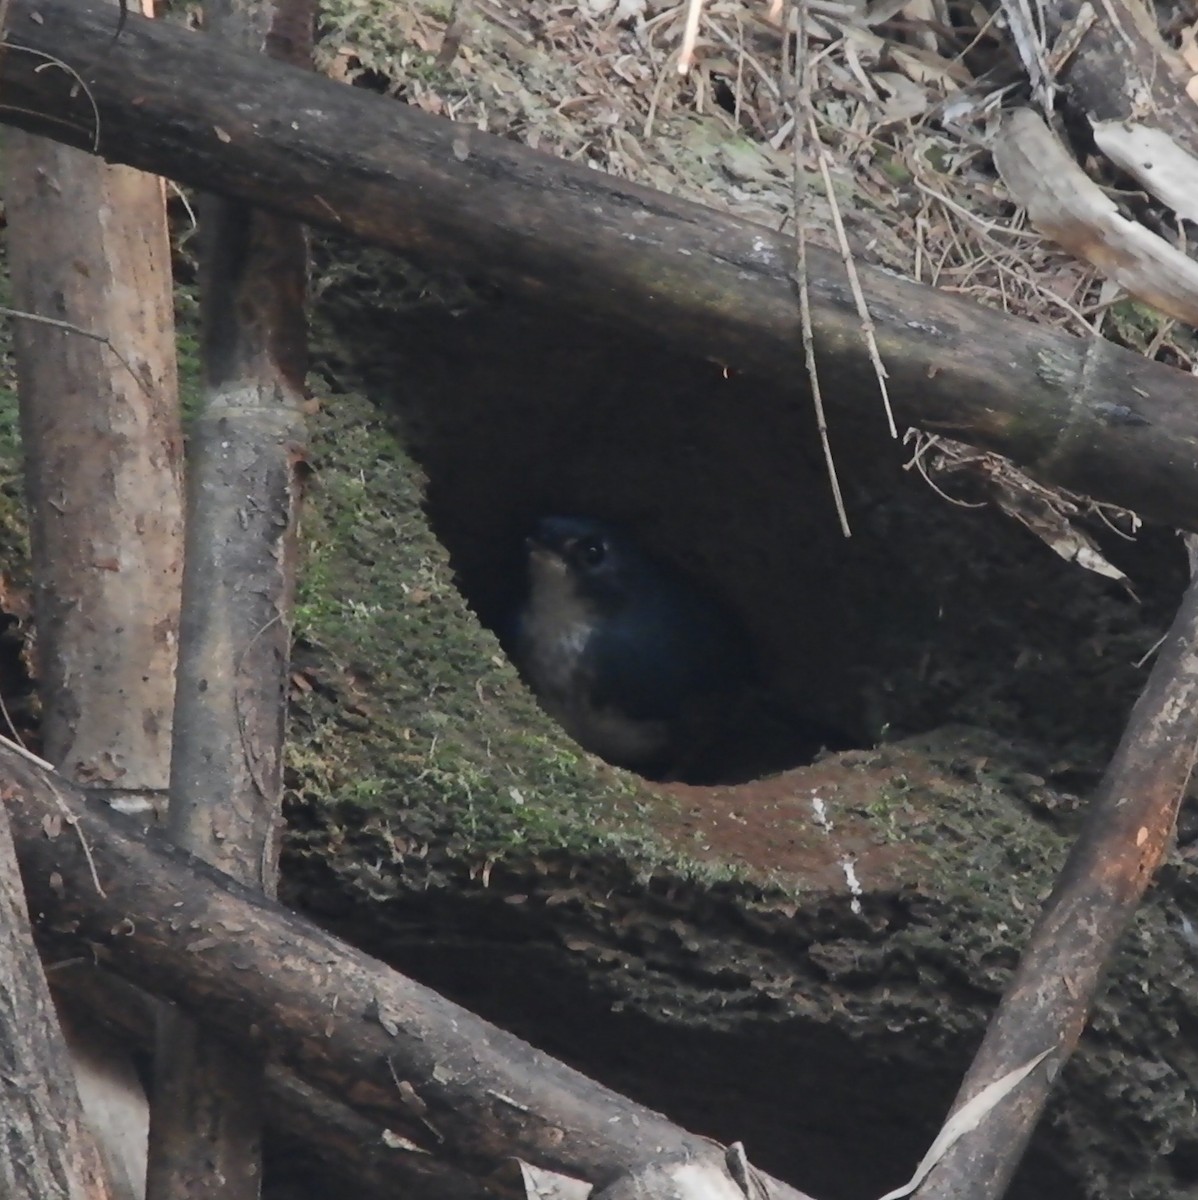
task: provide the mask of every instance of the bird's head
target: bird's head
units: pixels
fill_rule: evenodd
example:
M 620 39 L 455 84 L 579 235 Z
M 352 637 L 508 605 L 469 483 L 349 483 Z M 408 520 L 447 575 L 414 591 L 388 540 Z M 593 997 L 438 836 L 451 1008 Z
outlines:
M 558 589 L 565 583 L 574 594 L 605 609 L 615 607 L 628 596 L 645 570 L 643 554 L 619 527 L 593 518 L 551 516 L 540 519 L 526 540 L 531 586 Z

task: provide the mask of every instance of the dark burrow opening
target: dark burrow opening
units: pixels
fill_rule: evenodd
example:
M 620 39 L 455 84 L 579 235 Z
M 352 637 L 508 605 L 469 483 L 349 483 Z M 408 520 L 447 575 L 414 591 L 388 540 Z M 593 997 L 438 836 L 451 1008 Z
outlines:
M 1131 588 L 1068 563 L 991 504 L 982 488 L 963 476 L 941 481 L 949 499 L 909 468 L 911 449 L 889 438 L 880 402 L 857 406 L 857 416 L 830 408 L 830 437 L 852 536 L 841 535 L 802 373 L 789 395 L 718 363 L 682 360 L 648 341 L 491 298 L 465 310 L 427 300 L 402 314 L 362 299 L 353 278 L 326 291 L 342 379 L 346 374 L 390 413 L 427 476 L 427 509 L 434 531 L 449 550 L 460 588 L 485 625 L 501 628 L 524 583 L 523 535 L 544 514 L 577 514 L 619 522 L 656 558 L 684 572 L 743 623 L 768 692 L 796 722 L 831 731 L 838 748 L 871 746 L 952 723 L 969 724 L 1036 745 L 1080 787 L 1104 764 L 1146 674 L 1143 660 L 1170 621 L 1185 578 L 1184 554 L 1171 530 L 1147 530 L 1128 541 L 1094 520 L 1085 526 L 1114 565 L 1127 573 Z M 811 739 L 799 736 L 791 763 L 811 761 Z

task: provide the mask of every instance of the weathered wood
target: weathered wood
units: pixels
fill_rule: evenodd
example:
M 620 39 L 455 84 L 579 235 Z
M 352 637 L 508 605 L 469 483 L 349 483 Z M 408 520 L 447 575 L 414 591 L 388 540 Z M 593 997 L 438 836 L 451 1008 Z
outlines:
M 111 17 L 100 0 L 11 0 L 7 14 L 4 120 L 220 192 L 320 225 L 347 231 L 440 267 L 490 275 L 514 293 L 570 306 L 588 317 L 637 326 L 681 352 L 706 356 L 788 387 L 802 387 L 798 314 L 791 278 L 793 247 L 784 235 L 280 65 L 223 50 L 199 36 L 132 16 L 113 47 Z M 863 277 L 899 421 L 1001 452 L 1044 480 L 1136 509 L 1147 518 L 1198 529 L 1198 387 L 1190 377 L 1098 340 L 1081 341 L 865 267 Z M 812 249 L 808 255 L 817 348 L 828 380 L 829 409 L 883 421 L 849 289 L 837 258 Z M 87 92 L 65 71 L 44 68 L 47 55 L 67 62 L 87 80 Z
M 269 896 L 277 892 L 283 757 L 304 432 L 307 256 L 306 231 L 297 223 L 229 199 L 204 197 L 202 287 L 204 392 L 189 442 L 187 538 L 168 830 L 173 841 Z M 148 1186 L 149 1199 L 257 1200 L 261 1185 L 261 1117 L 264 1061 L 204 1029 L 172 1008 L 163 1010 L 155 1069 Z M 209 36 L 228 45 L 269 46 L 277 27 L 295 62 L 310 58 L 313 0 L 206 0 L 204 11 Z
M 38 682 L 42 701 L 44 754 L 68 776 L 127 809 L 148 807 L 167 790 L 182 567 L 182 439 L 177 391 L 170 250 L 161 180 L 16 131 L 5 139 L 7 250 L 14 305 L 37 316 L 63 321 L 110 339 L 107 344 L 36 320 L 16 320 L 14 338 L 33 564 Z
M 11 750 L 0 746 L 0 777 L 7 783 L 12 824 L 30 903 L 44 937 L 70 955 L 84 946 L 125 978 L 170 999 L 234 1041 L 258 1050 L 269 1045 L 272 1059 L 458 1167 L 488 1173 L 513 1156 L 600 1184 L 669 1152 L 702 1158 L 711 1144 L 610 1091 L 312 926 L 309 922 L 155 837 L 146 838 L 132 822 L 91 802 L 60 778 L 54 780 Z M 764 1176 L 774 1200 L 803 1200 L 798 1190 Z M 75 823 L 47 831 L 66 812 Z
M 268 1126 L 286 1149 L 301 1148 L 308 1162 L 314 1155 L 344 1192 L 368 1200 L 391 1200 L 400 1195 L 416 1200 L 493 1200 L 495 1193 L 481 1181 L 428 1155 L 411 1152 L 385 1133 L 384 1127 L 355 1113 L 342 1102 L 301 1082 L 295 1075 L 273 1064 L 266 1070 L 265 1113 Z M 100 1019 L 127 1043 L 148 1054 L 154 1050 L 155 1004 L 145 992 L 88 962 L 79 960 L 51 968 L 57 991 L 64 996 L 68 1013 L 84 1012 Z
M 0 1138 L 0 1194 L 8 1200 L 118 1200 L 107 1181 L 102 1161 L 82 1124 L 82 1113 L 71 1066 L 33 941 L 8 821 L 0 810 L 0 1000 L 0 1110 L 3 1114 L 4 1137 Z
M 34 577 L 34 614 L 44 753 L 70 778 L 126 812 L 160 808 L 168 785 L 183 548 L 182 434 L 177 381 L 170 247 L 163 180 L 15 130 L 5 139 L 7 246 L 13 302 L 19 309 L 91 332 L 105 342 L 41 320 L 17 320 L 14 335 Z M 86 1116 L 98 1143 L 115 1196 L 130 1200 L 145 1196 L 147 1098 L 131 1064 L 112 1048 L 92 1045 L 88 1025 L 80 1024 L 69 1039 Z
M 189 437 L 188 520 L 175 739 L 167 829 L 171 838 L 228 873 L 273 895 L 276 889 L 283 749 L 298 517 L 305 434 L 306 315 L 307 245 L 302 227 L 223 199 L 205 203 L 206 254 L 202 277 L 204 400 Z

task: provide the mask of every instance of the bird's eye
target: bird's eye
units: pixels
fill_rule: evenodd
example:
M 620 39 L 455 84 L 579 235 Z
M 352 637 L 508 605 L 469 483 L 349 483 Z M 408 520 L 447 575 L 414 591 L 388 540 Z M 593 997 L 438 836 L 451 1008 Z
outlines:
M 598 537 L 581 538 L 576 544 L 575 551 L 579 562 L 588 567 L 594 567 L 600 565 L 607 556 L 607 548 L 603 539 Z

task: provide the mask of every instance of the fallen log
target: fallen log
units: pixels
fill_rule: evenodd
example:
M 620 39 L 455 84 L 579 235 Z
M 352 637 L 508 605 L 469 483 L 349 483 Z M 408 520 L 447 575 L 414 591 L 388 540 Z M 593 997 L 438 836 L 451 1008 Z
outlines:
M 198 35 L 131 14 L 114 44 L 112 12 L 104 0 L 11 0 L 6 9 L 3 119 L 46 136 L 395 249 L 436 268 L 488 275 L 515 294 L 568 306 L 587 317 L 636 327 L 683 353 L 711 358 L 788 390 L 804 384 L 791 241 L 784 235 L 279 64 L 229 51 Z M 875 270 L 861 269 L 898 421 L 1005 454 L 1042 480 L 1134 509 L 1146 518 L 1198 530 L 1198 410 L 1192 378 L 1098 339 L 1082 341 Z M 830 411 L 883 421 L 851 293 L 838 257 L 810 248 L 808 266 L 816 341 Z
M 0 747 L 0 772 L 29 905 L 44 942 L 69 957 L 85 950 L 130 981 L 169 1000 L 230 1039 L 258 1051 L 377 1122 L 399 1131 L 415 1148 L 478 1174 L 492 1172 L 514 1156 L 601 1186 L 669 1154 L 700 1160 L 713 1156 L 713 1143 L 678 1128 L 660 1115 L 621 1097 L 318 929 L 300 917 L 153 835 L 143 836 L 132 822 L 5 747 Z M 805 1200 L 800 1193 L 783 1183 L 766 1180 L 774 1200 Z

